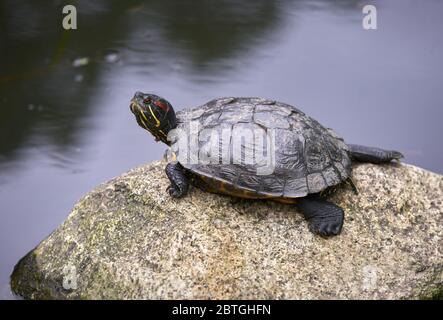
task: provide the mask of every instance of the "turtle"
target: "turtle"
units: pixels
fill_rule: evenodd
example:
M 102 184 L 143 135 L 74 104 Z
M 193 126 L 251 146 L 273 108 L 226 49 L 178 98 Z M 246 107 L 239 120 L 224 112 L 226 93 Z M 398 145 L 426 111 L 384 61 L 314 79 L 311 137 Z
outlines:
M 249 199 L 266 199 L 293 205 L 303 214 L 307 221 L 310 231 L 322 237 L 334 236 L 341 233 L 344 220 L 344 210 L 325 198 L 325 190 L 332 190 L 343 183 L 351 181 L 352 161 L 366 162 L 380 164 L 398 160 L 404 156 L 397 151 L 344 143 L 344 139 L 333 130 L 324 126 L 294 106 L 282 102 L 256 97 L 228 97 L 215 99 L 200 106 L 188 108 L 175 112 L 170 102 L 155 94 L 136 92 L 130 103 L 130 108 L 140 126 L 151 133 L 155 138 L 169 146 L 169 161 L 164 170 L 171 184 L 166 190 L 172 198 L 185 197 L 191 184 L 208 192 Z

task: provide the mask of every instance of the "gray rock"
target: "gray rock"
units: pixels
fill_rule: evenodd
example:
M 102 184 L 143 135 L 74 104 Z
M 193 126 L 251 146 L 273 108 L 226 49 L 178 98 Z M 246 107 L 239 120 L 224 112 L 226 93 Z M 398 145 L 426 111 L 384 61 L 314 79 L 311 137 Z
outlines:
M 132 170 L 98 187 L 78 202 L 64 223 L 17 264 L 11 278 L 12 291 L 27 298 L 40 299 L 176 299 L 207 298 L 218 299 L 350 299 L 443 298 L 443 240 L 442 236 L 443 176 L 408 165 L 379 165 L 361 164 L 354 167 L 353 178 L 360 195 L 355 195 L 349 186 L 343 186 L 329 197 L 345 209 L 346 219 L 342 235 L 329 239 L 324 239 L 309 232 L 306 222 L 293 206 L 263 201 L 249 201 L 205 193 L 193 188 L 186 198 L 178 200 L 171 199 L 165 191 L 168 181 L 163 171 L 165 163 L 156 162 Z

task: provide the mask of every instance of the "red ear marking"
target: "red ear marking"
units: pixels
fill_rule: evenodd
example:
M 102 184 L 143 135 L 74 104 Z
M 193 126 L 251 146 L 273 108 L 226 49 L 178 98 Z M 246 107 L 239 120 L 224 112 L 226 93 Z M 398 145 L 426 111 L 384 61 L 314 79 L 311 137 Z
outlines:
M 168 112 L 169 108 L 166 104 L 160 101 L 156 101 L 154 104 L 159 107 L 166 112 Z

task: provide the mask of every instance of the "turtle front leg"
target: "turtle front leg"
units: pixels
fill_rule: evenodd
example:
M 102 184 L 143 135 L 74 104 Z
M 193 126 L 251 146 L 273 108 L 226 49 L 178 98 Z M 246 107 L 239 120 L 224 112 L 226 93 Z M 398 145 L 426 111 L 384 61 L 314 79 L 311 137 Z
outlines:
M 170 180 L 171 184 L 166 190 L 172 197 L 177 198 L 183 197 L 187 194 L 189 187 L 189 182 L 184 170 L 183 166 L 177 162 L 175 163 L 168 163 L 165 169 L 166 174 Z
M 297 207 L 301 210 L 309 224 L 310 231 L 324 237 L 337 235 L 341 232 L 344 220 L 344 212 L 339 206 L 327 201 L 316 195 L 314 196 L 310 196 L 303 198 L 297 199 Z

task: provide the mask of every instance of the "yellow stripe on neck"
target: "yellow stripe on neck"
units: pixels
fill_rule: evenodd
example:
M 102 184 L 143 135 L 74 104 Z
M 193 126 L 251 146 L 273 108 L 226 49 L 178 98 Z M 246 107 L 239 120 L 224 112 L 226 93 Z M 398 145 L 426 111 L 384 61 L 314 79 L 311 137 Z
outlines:
M 149 131 L 150 131 L 144 120 L 141 118 L 140 119 L 140 120 L 144 126 L 146 130 L 147 129 Z
M 140 112 L 140 113 L 146 121 L 149 121 L 143 111 Z
M 149 108 L 151 115 L 152 115 L 156 122 L 156 127 L 159 127 L 160 126 L 160 122 L 157 118 L 152 110 L 151 106 L 150 105 Z

